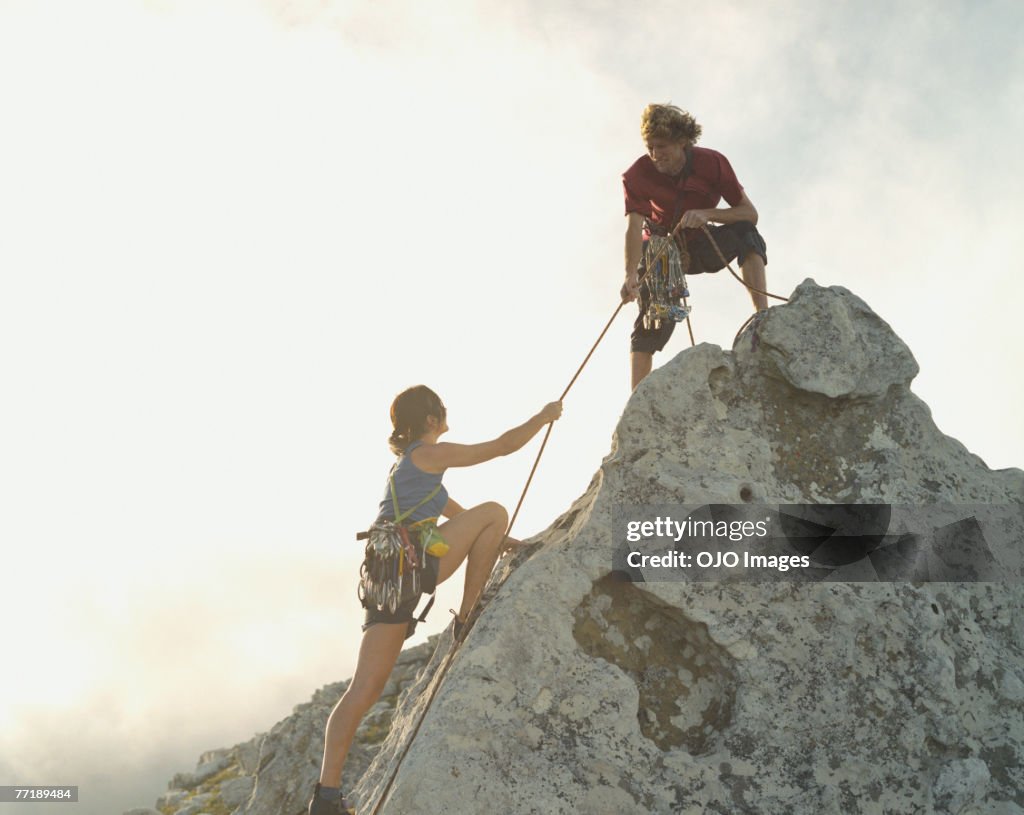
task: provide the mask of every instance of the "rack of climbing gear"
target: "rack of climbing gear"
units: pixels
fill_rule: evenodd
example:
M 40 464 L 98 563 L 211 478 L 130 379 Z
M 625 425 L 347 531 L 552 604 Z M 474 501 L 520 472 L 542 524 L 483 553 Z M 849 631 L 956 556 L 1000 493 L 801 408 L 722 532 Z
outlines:
M 372 607 L 394 614 L 400 605 L 403 593 L 407 595 L 420 594 L 420 559 L 405 527 L 390 521 L 383 521 L 373 525 L 369 531 L 365 557 L 360 569 L 360 581 L 358 591 L 359 600 L 366 607 Z
M 678 241 L 672 236 L 662 236 L 652 235 L 646 243 L 644 251 L 644 266 L 646 270 L 641 285 L 646 286 L 649 296 L 643 316 L 644 329 L 658 329 L 664 321 L 682 322 L 688 318 L 692 309 L 686 301 L 689 293 L 685 274 L 689 267 L 689 254 L 683 241 Z
M 403 522 L 409 515 L 432 499 L 440 490 L 440 484 L 417 505 L 403 513 L 399 511 L 393 476 L 389 480 L 395 520 L 381 520 L 373 524 L 367 532 L 359 533 L 356 539 L 367 539 L 364 559 L 360 569 L 360 581 L 358 587 L 358 597 L 364 608 L 372 608 L 394 614 L 405 599 L 419 595 L 421 588 L 421 573 L 425 567 L 426 560 L 421 536 L 417 534 L 415 542 L 410 536 L 409 529 Z

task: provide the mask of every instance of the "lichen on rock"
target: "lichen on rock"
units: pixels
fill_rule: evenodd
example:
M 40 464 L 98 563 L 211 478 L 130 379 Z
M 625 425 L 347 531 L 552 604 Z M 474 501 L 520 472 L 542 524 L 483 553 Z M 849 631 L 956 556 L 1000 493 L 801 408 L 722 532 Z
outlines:
M 730 723 L 735 693 L 735 681 L 728 652 L 709 639 L 706 626 L 690 619 L 679 609 L 660 601 L 632 584 L 609 575 L 595 582 L 593 589 L 575 609 L 573 634 L 583 651 L 592 657 L 604 659 L 627 673 L 637 685 L 639 696 L 638 719 L 642 734 L 663 750 L 683 748 L 694 754 L 709 752 Z

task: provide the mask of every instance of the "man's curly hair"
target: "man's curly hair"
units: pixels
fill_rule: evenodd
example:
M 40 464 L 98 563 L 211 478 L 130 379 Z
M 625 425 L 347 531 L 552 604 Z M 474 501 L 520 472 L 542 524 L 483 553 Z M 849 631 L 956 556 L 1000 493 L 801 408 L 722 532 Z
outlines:
M 643 111 L 641 123 L 641 136 L 645 142 L 652 138 L 664 138 L 676 142 L 685 140 L 692 144 L 696 143 L 701 134 L 702 129 L 691 114 L 673 105 L 649 104 Z

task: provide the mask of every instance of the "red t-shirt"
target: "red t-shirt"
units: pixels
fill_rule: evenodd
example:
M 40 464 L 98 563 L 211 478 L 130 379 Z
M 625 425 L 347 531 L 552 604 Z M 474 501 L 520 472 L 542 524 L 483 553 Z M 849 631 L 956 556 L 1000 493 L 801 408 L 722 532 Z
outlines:
M 683 213 L 689 210 L 715 208 L 723 197 L 732 207 L 740 204 L 743 190 L 726 156 L 711 149 L 691 147 L 687 165 L 677 178 L 658 172 L 649 156 L 643 155 L 622 176 L 624 189 L 626 213 L 637 212 L 653 223 L 668 230 Z

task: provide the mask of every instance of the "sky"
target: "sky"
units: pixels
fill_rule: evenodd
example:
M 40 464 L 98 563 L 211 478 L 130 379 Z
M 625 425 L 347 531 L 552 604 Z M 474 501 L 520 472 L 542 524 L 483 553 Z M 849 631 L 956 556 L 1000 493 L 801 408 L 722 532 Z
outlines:
M 351 676 L 360 634 L 354 578 L 362 553 L 353 536 L 373 519 L 390 463 L 388 405 L 411 384 L 428 383 L 449 406 L 450 441 L 482 442 L 521 422 L 560 394 L 616 306 L 622 274 L 622 171 L 640 155 L 639 113 L 651 101 L 672 102 L 693 112 L 705 131 L 700 143 L 727 155 L 759 214 L 769 253 L 768 289 L 787 296 L 805 278 L 850 288 L 895 328 L 921 364 L 914 386 L 940 428 L 996 468 L 1024 466 L 1019 275 L 1024 76 L 1020 5 L 1012 2 L 722 2 L 708 5 L 536 2 L 229 2 L 0 0 L 0 378 L 0 533 L 4 554 L 0 616 L 8 656 L 0 670 L 0 784 L 79 784 L 81 815 L 152 805 L 174 772 L 190 770 L 201 752 L 238 743 L 268 729 L 321 686 Z M 629 308 L 620 315 L 566 401 L 513 534 L 539 533 L 584 490 L 605 453 L 628 396 Z M 742 286 L 723 274 L 691 281 L 696 339 L 728 347 L 751 306 Z M 446 476 L 448 491 L 464 506 L 494 499 L 515 506 L 539 442 L 514 456 Z M 462 590 L 453 578 L 414 643 L 445 626 Z M 656 366 L 688 346 L 680 331 Z

